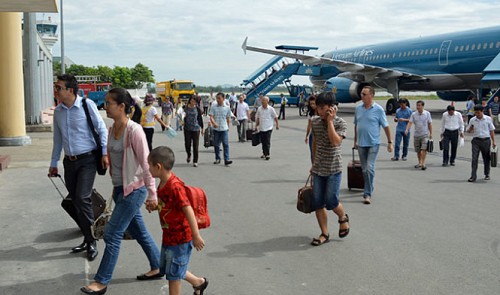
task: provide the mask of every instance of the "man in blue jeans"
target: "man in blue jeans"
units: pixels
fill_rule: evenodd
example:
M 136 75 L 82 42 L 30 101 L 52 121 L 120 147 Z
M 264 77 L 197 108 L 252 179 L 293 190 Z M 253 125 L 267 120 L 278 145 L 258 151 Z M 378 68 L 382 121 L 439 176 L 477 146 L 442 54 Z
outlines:
M 369 86 L 364 86 L 361 92 L 362 104 L 357 105 L 355 109 L 354 127 L 354 148 L 358 149 L 364 180 L 364 204 L 371 204 L 371 199 L 374 188 L 375 163 L 380 144 L 380 127 L 384 128 L 388 143 L 387 149 L 390 154 L 392 151 L 392 145 L 389 125 L 384 110 L 381 106 L 374 102 L 374 97 L 375 91 L 373 87 Z
M 394 121 L 397 122 L 395 140 L 394 157 L 390 159 L 393 161 L 398 161 L 400 153 L 400 147 L 401 141 L 403 141 L 402 158 L 403 161 L 406 161 L 407 159 L 410 134 L 405 134 L 406 127 L 409 121 L 412 111 L 408 106 L 409 102 L 406 98 L 400 98 L 399 100 L 400 108 L 397 109 Z
M 215 159 L 214 164 L 220 164 L 221 160 L 220 155 L 220 145 L 222 141 L 224 156 L 224 164 L 227 166 L 232 164 L 229 154 L 228 132 L 230 121 L 232 115 L 230 107 L 224 104 L 224 94 L 220 92 L 216 96 L 216 100 L 217 104 L 214 104 L 210 109 L 209 114 L 210 118 L 210 122 L 213 127 L 214 135 L 214 143 Z

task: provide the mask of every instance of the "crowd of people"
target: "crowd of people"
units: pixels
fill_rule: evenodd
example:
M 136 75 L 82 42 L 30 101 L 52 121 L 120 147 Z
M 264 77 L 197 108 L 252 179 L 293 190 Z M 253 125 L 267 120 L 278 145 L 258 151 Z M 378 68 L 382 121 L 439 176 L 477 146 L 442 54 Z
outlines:
M 77 95 L 78 85 L 74 76 L 60 75 L 54 86 L 56 96 L 61 102 L 54 111 L 54 141 L 49 176 L 57 176 L 60 157 L 64 149 L 64 179 L 76 211 L 79 226 L 83 236 L 83 243 L 71 249 L 75 253 L 86 251 L 86 258 L 92 262 L 98 255 L 96 241 L 91 232 L 91 226 L 95 219 L 92 210 L 91 194 L 98 164 L 109 169 L 115 206 L 104 232 L 105 249 L 93 282 L 79 289 L 86 294 L 105 294 L 118 259 L 123 235 L 127 232 L 139 243 L 149 262 L 150 269 L 137 276 L 137 280 L 150 280 L 165 277 L 168 281 L 170 294 L 181 294 L 181 280 L 186 280 L 194 289 L 194 294 L 203 294 L 208 285 L 208 278 L 195 276 L 187 268 L 193 246 L 199 252 L 206 245 L 200 234 L 183 182 L 173 172 L 175 153 L 166 146 L 153 147 L 153 135 L 156 122 L 165 130 L 171 128 L 171 121 L 175 116 L 179 130 L 183 129 L 187 163 L 197 167 L 199 162 L 198 147 L 205 128 L 210 128 L 213 132 L 214 164 L 232 165 L 228 134 L 231 125 L 236 125 L 238 142 L 246 142 L 247 127 L 259 134 L 262 151 L 261 159 L 271 160 L 271 131 L 280 129 L 279 116 L 285 117 L 284 110 L 278 115 L 266 96 L 260 96 L 251 108 L 245 101 L 245 95 L 217 93 L 213 102 L 193 95 L 184 105 L 168 98 L 162 102 L 160 115 L 153 104 L 155 98 L 149 94 L 145 97 L 143 108 L 124 88 L 113 88 L 105 97 L 106 116 L 114 121 L 108 131 L 94 103 Z M 340 188 L 343 166 L 341 155 L 343 141 L 347 136 L 348 123 L 338 115 L 338 104 L 333 93 L 327 92 L 307 98 L 308 112 L 305 140 L 310 150 L 312 189 L 312 205 L 321 233 L 311 241 L 311 245 L 319 246 L 329 241 L 328 210 L 332 211 L 339 223 L 338 237 L 345 238 L 350 232 L 349 216 L 340 200 Z M 416 101 L 416 111 L 412 111 L 407 100 L 402 98 L 394 119 L 397 123 L 393 147 L 390 127 L 384 109 L 374 101 L 375 89 L 367 85 L 361 92 L 361 102 L 355 107 L 354 120 L 353 148 L 358 150 L 364 180 L 363 204 L 371 204 L 374 193 L 376 161 L 381 143 L 381 129 L 385 133 L 388 153 L 395 151 L 391 161 L 407 161 L 410 132 L 414 125 L 413 140 L 418 160 L 417 169 L 426 170 L 426 158 L 433 132 L 431 114 L 425 110 L 423 101 Z M 467 131 L 472 134 L 472 160 L 470 182 L 477 181 L 478 156 L 481 152 L 484 164 L 484 180 L 490 180 L 490 147 L 496 147 L 494 132 L 500 106 L 497 96 L 487 108 L 488 115 L 484 115 L 485 107 L 479 103 L 472 106 L 473 113 L 466 125 L 460 115 L 451 104 L 442 115 L 440 139 L 443 150 L 443 166 L 455 166 L 457 147 Z M 148 212 L 158 211 L 163 232 L 161 250 L 155 243 L 145 225 L 141 212 L 143 203 Z M 94 137 L 85 117 L 84 105 L 86 104 L 99 142 Z M 96 157 L 95 149 L 101 148 L 102 157 Z M 205 127 L 203 116 L 208 117 L 208 126 Z M 160 184 L 156 187 L 154 178 L 160 178 Z M 249 127 L 249 122 L 255 122 L 255 127 Z M 282 99 L 282 106 L 286 105 L 286 98 Z M 223 147 L 222 158 L 220 152 L 221 143 Z

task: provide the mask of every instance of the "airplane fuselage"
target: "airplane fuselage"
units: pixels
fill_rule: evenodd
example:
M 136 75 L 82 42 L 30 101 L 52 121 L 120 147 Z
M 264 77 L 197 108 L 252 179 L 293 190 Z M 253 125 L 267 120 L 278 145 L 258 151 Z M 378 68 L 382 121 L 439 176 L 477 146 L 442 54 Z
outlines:
M 399 90 L 420 90 L 429 91 L 452 90 L 467 90 L 480 88 L 484 69 L 500 52 L 500 26 L 411 39 L 332 51 L 326 53 L 321 56 L 328 58 L 356 63 L 372 65 L 420 75 L 427 79 L 416 81 L 400 79 L 399 84 Z M 322 64 L 321 69 L 321 76 L 311 77 L 311 82 L 316 85 L 321 86 L 330 78 L 342 73 L 333 66 Z M 369 82 L 381 87 L 385 87 L 384 82 L 375 80 Z

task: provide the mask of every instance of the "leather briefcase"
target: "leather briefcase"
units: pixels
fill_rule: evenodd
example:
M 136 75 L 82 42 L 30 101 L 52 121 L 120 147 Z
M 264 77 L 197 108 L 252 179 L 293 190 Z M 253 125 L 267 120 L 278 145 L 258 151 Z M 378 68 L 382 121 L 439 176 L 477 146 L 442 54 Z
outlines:
M 298 190 L 297 205 L 297 210 L 304 213 L 310 213 L 314 211 L 312 207 L 312 201 L 313 195 L 312 186 L 310 181 L 311 179 L 311 175 L 308 176 L 305 186 L 301 188 Z

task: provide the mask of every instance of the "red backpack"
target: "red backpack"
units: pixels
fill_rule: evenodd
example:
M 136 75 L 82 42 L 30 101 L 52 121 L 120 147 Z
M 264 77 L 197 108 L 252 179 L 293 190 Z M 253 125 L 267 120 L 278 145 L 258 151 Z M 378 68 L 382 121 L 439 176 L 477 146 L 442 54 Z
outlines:
M 199 229 L 203 229 L 209 227 L 211 223 L 210 218 L 208 211 L 206 194 L 205 194 L 204 190 L 198 187 L 189 186 L 185 185 L 186 193 L 193 209 Z
M 199 229 L 208 228 L 211 224 L 207 206 L 207 199 L 204 190 L 198 187 L 188 186 L 183 183 L 182 180 L 179 180 L 179 183 L 183 185 L 186 191 L 187 196 L 192 206 L 197 223 Z

